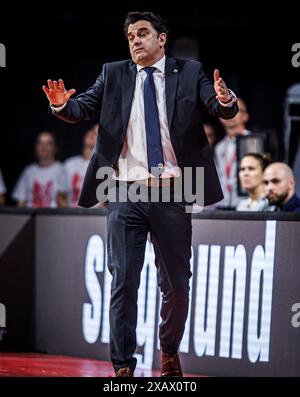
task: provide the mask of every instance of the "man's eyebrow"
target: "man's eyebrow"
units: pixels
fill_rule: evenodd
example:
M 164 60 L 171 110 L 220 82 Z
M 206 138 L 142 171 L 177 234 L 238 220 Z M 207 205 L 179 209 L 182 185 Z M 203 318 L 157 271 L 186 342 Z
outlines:
M 263 179 L 264 183 L 268 182 L 269 184 L 269 182 L 276 183 L 280 181 L 278 178 L 271 178 L 269 179 Z
M 141 27 L 143 28 L 140 28 L 136 31 L 139 32 L 143 32 L 141 31 L 149 32 L 149 29 L 145 27 Z M 134 33 L 132 32 L 128 32 L 127 36 L 129 36 Z

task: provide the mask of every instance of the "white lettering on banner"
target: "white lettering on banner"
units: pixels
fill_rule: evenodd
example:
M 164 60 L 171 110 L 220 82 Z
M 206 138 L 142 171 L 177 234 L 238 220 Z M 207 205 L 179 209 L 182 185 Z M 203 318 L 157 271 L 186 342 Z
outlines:
M 261 246 L 257 246 L 254 252 L 251 265 L 250 296 L 250 302 L 248 324 L 248 354 L 250 362 L 261 361 L 268 361 L 269 351 L 273 281 L 274 258 L 276 230 L 276 221 L 267 221 L 266 226 L 265 248 L 266 254 Z M 225 246 L 222 307 L 221 318 L 220 357 L 242 358 L 242 346 L 244 327 L 244 313 L 246 278 L 246 253 L 243 245 L 238 245 L 235 251 L 233 246 Z M 199 245 L 196 293 L 194 341 L 195 351 L 198 356 L 207 355 L 215 355 L 216 315 L 217 310 L 220 246 L 211 246 L 210 264 L 208 276 L 208 245 Z M 263 273 L 263 287 L 260 295 L 260 277 Z M 261 315 L 259 319 L 260 308 L 259 303 L 260 296 L 262 303 Z M 233 318 L 233 326 L 231 326 L 232 320 L 232 305 L 234 305 Z M 230 356 L 230 342 L 232 338 L 232 351 Z M 233 298 L 234 287 L 236 292 Z
M 198 262 L 194 264 L 194 254 L 192 249 L 191 268 L 196 278 L 194 291 L 191 290 L 191 301 L 195 302 L 194 308 L 190 305 L 185 331 L 180 347 L 180 351 L 189 353 L 191 335 L 196 356 L 216 356 L 239 359 L 246 354 L 251 363 L 258 361 L 265 362 L 269 360 L 273 282 L 276 229 L 276 221 L 266 221 L 265 246 L 258 245 L 254 250 L 250 268 L 249 297 L 244 296 L 246 292 L 247 260 L 245 246 L 241 244 L 235 246 L 224 246 L 224 263 L 221 262 L 221 246 L 215 245 L 210 246 L 199 244 L 198 249 Z M 103 242 L 100 236 L 94 235 L 89 239 L 86 252 L 85 273 L 85 284 L 91 303 L 84 303 L 82 321 L 84 338 L 89 343 L 94 343 L 99 339 L 100 327 L 102 324 L 101 343 L 109 343 L 109 308 L 111 276 L 104 262 L 106 257 Z M 156 318 L 160 304 L 156 304 L 157 285 L 154 252 L 151 242 L 147 241 L 144 264 L 141 276 L 141 283 L 138 294 L 137 346 L 144 351 L 136 354 L 138 366 L 147 369 L 152 368 L 155 347 L 159 350 L 159 341 L 154 341 Z M 244 331 L 245 298 L 249 299 L 248 328 Z M 219 352 L 216 348 L 218 312 L 220 308 L 220 341 Z M 104 271 L 103 292 L 100 284 L 97 273 Z M 247 338 L 246 345 L 248 351 L 243 351 L 243 335 Z M 222 280 L 220 278 L 220 266 L 224 267 Z M 190 329 L 191 318 L 195 319 L 193 329 Z M 101 303 L 102 299 L 103 293 L 103 308 Z
M 247 343 L 249 360 L 253 363 L 258 360 L 264 362 L 269 361 L 269 351 L 270 339 L 273 281 L 275 244 L 276 232 L 276 221 L 267 221 L 266 227 L 265 246 L 265 250 L 260 244 L 256 247 L 253 254 L 251 266 L 250 287 L 249 306 Z M 259 303 L 261 297 L 261 304 Z
M 97 275 L 97 272 L 104 272 L 104 246 L 103 241 L 99 235 L 93 235 L 89 240 L 87 246 L 85 260 L 85 284 L 91 303 L 83 303 L 82 324 L 84 339 L 89 343 L 95 343 L 99 336 L 101 321 L 101 310 L 102 294 L 101 289 Z
M 104 298 L 103 299 L 103 309 L 102 320 L 101 341 L 103 343 L 109 343 L 109 335 L 110 331 L 109 322 L 109 314 L 110 298 L 111 288 L 112 276 L 108 269 L 107 264 L 107 246 L 106 249 L 106 260 L 105 265 L 103 293 Z
M 247 266 L 245 249 L 243 245 L 238 245 L 236 249 L 232 246 L 226 246 L 225 250 L 223 288 L 221 326 L 220 349 L 219 355 L 222 357 L 242 358 L 243 327 L 244 317 L 245 294 L 246 284 L 246 268 Z M 230 346 L 231 334 L 232 336 L 232 351 L 230 356 Z M 232 313 L 233 315 L 233 324 L 231 327 L 232 321 Z M 233 298 L 234 288 L 235 290 L 235 294 Z
M 156 295 L 157 289 L 156 268 L 153 266 L 155 257 L 153 246 L 149 241 L 147 241 L 143 269 L 141 275 L 140 287 L 138 293 L 138 318 L 136 336 L 137 334 L 137 345 L 143 347 L 143 354 L 135 354 L 137 361 L 137 365 L 141 368 L 152 368 L 153 361 L 154 345 L 155 322 L 156 312 Z
M 195 353 L 199 356 L 207 355 L 210 356 L 215 356 L 215 345 L 216 332 L 217 310 L 218 300 L 219 278 L 220 246 L 211 246 L 210 255 L 210 266 L 208 266 L 208 259 L 209 245 L 199 245 L 198 250 L 198 263 L 196 287 L 195 310 L 194 319 L 195 323 L 194 330 L 194 343 Z

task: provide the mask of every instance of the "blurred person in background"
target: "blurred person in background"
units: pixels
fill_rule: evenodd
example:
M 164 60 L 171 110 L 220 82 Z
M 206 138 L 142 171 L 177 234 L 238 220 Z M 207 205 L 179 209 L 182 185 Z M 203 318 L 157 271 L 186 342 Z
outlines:
M 4 205 L 5 203 L 5 198 L 6 188 L 2 174 L 1 169 L 0 170 L 0 205 Z
M 29 207 L 33 208 L 52 207 L 67 207 L 66 182 L 64 169 L 62 164 L 54 159 L 57 149 L 55 137 L 51 132 L 43 131 L 37 137 L 35 147 L 36 162 L 25 167 L 18 179 L 12 193 L 12 197 L 17 203 L 17 207 Z
M 208 140 L 208 142 L 212 149 L 214 152 L 214 150 L 216 143 L 217 140 L 216 133 L 214 126 L 210 123 L 209 122 L 205 122 L 203 125 L 206 136 Z
M 68 196 L 68 205 L 71 207 L 78 207 L 78 201 L 83 181 L 94 146 L 95 146 L 97 137 L 99 124 L 95 124 L 92 128 L 85 133 L 83 137 L 83 147 L 81 155 L 74 156 L 69 158 L 65 160 L 64 166 L 66 175 L 66 179 Z
M 249 114 L 245 102 L 240 98 L 237 99 L 239 110 L 238 114 L 232 119 L 227 120 L 220 118 L 219 119 L 225 130 L 225 136 L 215 147 L 215 156 L 217 168 L 224 196 L 224 198 L 218 206 L 220 208 L 235 208 L 242 198 L 238 194 L 238 181 L 237 170 L 238 170 L 237 157 L 236 137 L 239 135 L 247 135 L 251 132 L 247 130 L 246 125 L 249 119 Z
M 293 163 L 293 170 L 295 181 L 296 187 L 295 187 L 297 195 L 300 196 L 300 137 L 299 138 L 296 154 Z M 300 134 L 300 130 L 298 133 Z
M 291 168 L 286 164 L 282 162 L 276 162 L 271 164 L 265 169 L 264 176 L 265 194 L 269 201 L 269 205 L 268 210 L 273 211 L 293 211 L 300 212 L 300 198 L 296 195 L 295 190 L 295 181 L 293 172 Z
M 239 203 L 236 209 L 238 211 L 263 211 L 267 209 L 268 205 L 268 201 L 265 197 L 264 185 L 263 176 L 264 170 L 267 165 L 267 161 L 262 154 L 254 153 L 248 153 L 241 158 L 240 162 L 239 173 L 239 177 L 241 186 L 248 194 L 248 198 L 242 199 Z
M 208 121 L 202 124 L 209 144 L 212 150 L 213 157 L 214 155 L 215 157 L 214 150 L 217 140 L 216 131 L 214 125 Z M 203 211 L 214 210 L 218 208 L 218 204 L 216 203 L 211 205 L 203 207 L 196 204 L 193 204 L 192 214 L 193 213 L 198 213 Z

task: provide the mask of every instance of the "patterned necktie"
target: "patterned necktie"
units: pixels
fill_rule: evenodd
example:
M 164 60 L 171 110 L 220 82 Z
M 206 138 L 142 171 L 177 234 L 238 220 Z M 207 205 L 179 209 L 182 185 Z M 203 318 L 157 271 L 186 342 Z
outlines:
M 160 128 L 158 110 L 157 106 L 155 90 L 155 86 L 153 77 L 153 73 L 156 68 L 152 67 L 146 67 L 142 69 L 148 74 L 144 82 L 144 104 L 145 120 L 146 134 L 147 146 L 148 168 L 149 172 L 158 178 L 163 169 L 164 164 Z

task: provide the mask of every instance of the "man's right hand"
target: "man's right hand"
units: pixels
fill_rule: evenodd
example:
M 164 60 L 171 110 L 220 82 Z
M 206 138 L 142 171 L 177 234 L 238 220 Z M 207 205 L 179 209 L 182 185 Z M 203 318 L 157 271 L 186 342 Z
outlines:
M 71 89 L 67 91 L 65 88 L 63 80 L 60 79 L 57 84 L 57 81 L 53 81 L 49 79 L 48 81 L 47 79 L 48 87 L 44 85 L 42 88 L 46 95 L 51 105 L 57 106 L 58 107 L 63 105 L 68 102 L 69 98 L 77 91 L 75 89 Z

